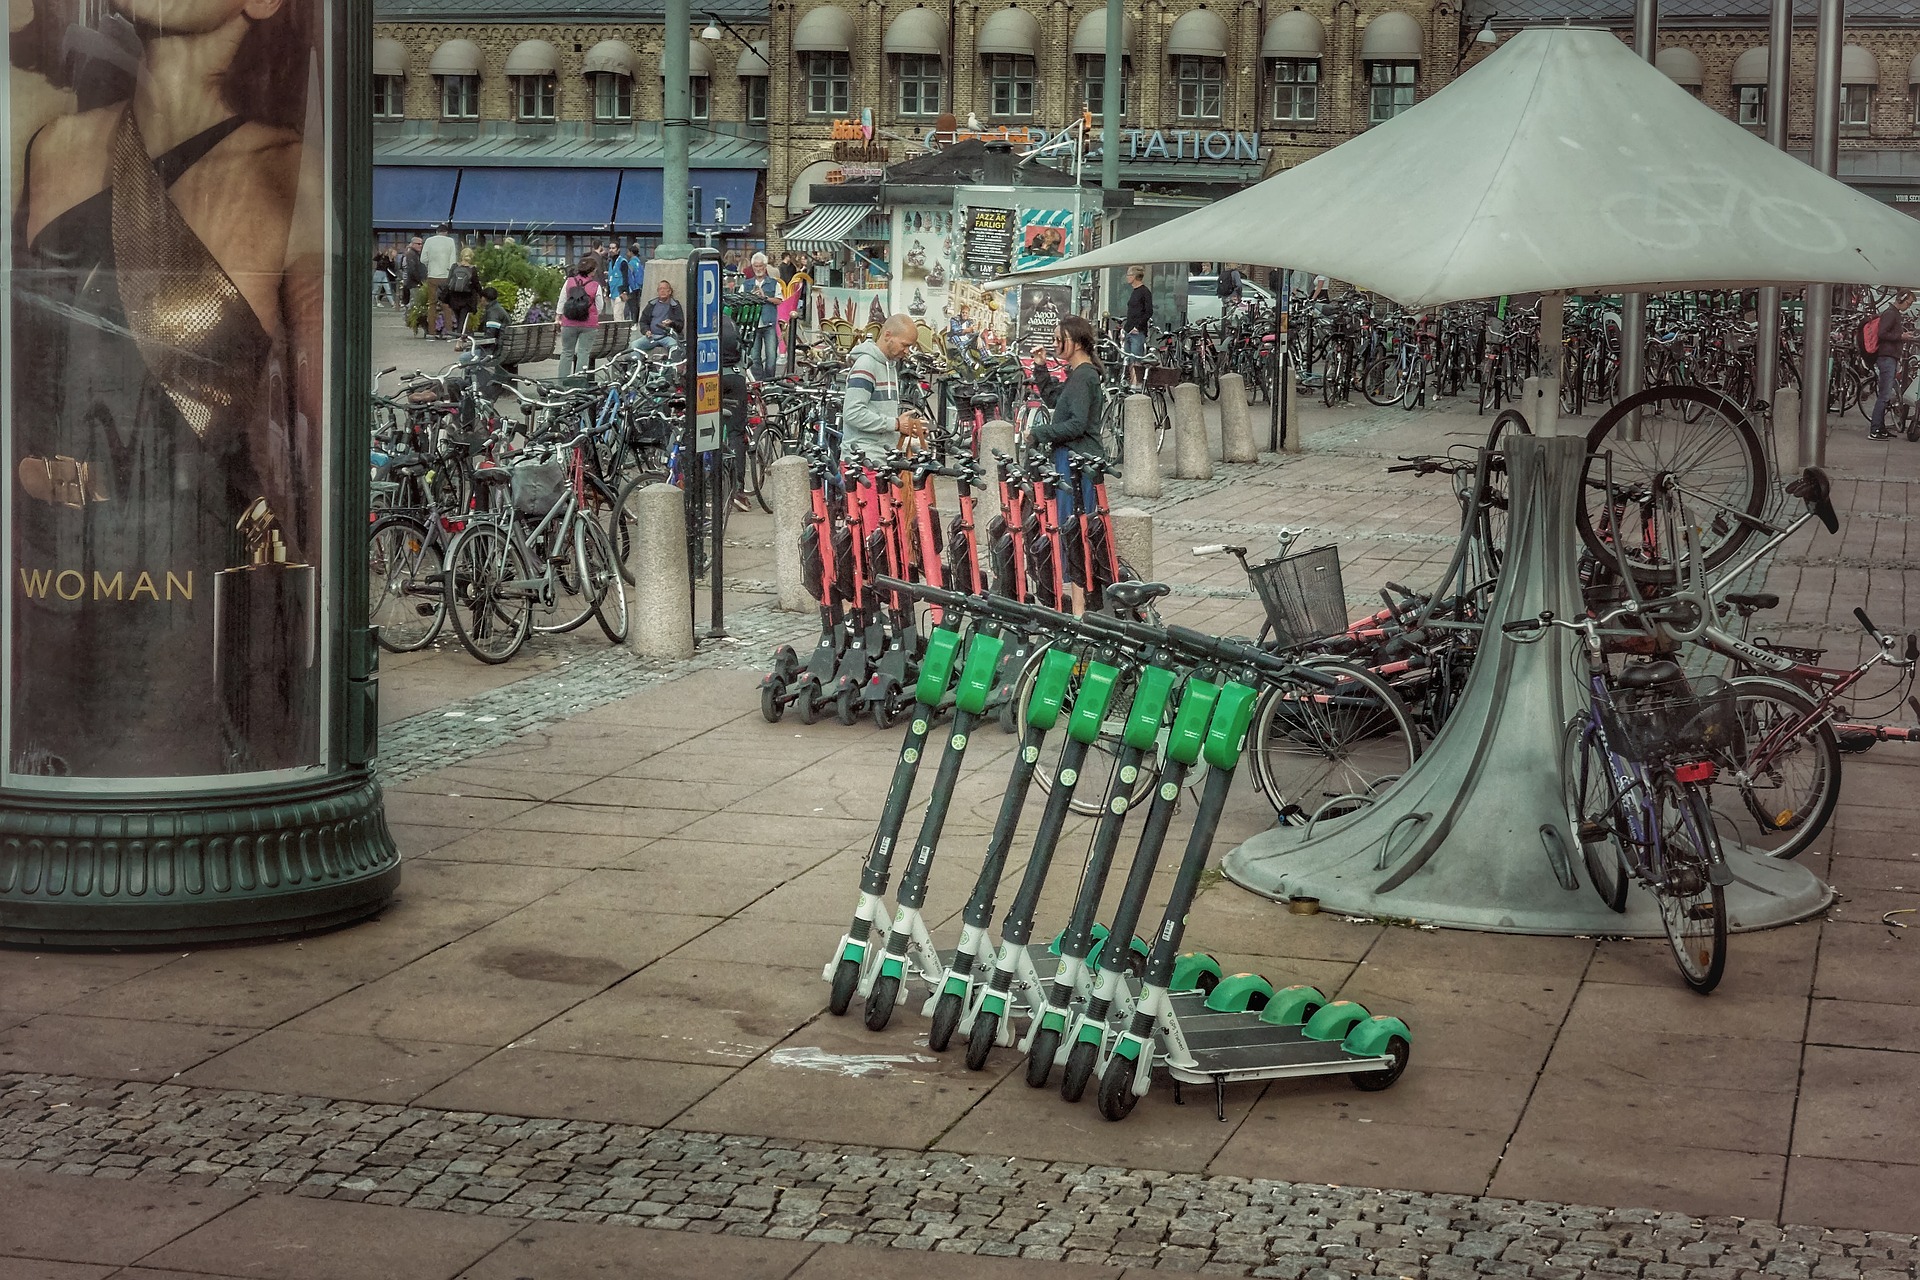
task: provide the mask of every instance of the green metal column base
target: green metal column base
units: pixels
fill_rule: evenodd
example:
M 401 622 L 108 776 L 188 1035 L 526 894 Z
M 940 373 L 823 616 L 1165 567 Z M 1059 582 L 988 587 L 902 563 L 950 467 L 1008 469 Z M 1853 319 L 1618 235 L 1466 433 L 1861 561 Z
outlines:
M 0 800 L 0 944 L 102 948 L 260 939 L 313 931 L 360 919 L 381 909 L 401 879 L 400 858 L 386 823 L 380 789 L 365 770 L 354 770 L 310 784 L 234 794 L 163 798 L 4 795 Z

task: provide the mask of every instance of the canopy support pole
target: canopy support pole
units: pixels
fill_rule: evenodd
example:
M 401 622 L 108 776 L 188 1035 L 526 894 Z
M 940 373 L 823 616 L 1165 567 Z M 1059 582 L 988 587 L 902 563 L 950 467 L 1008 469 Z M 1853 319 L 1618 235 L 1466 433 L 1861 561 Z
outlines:
M 1781 150 L 1786 149 L 1790 86 L 1791 46 L 1794 25 L 1793 0 L 1771 0 L 1765 135 L 1769 145 Z M 1773 407 L 1780 387 L 1780 352 L 1782 332 L 1782 289 L 1771 285 L 1759 291 L 1755 399 L 1767 403 L 1766 417 L 1771 441 L 1777 458 L 1780 442 L 1780 417 Z
M 1825 460 L 1826 410 L 1829 392 L 1831 332 L 1834 304 L 1834 288 L 1831 284 L 1809 285 L 1804 309 L 1802 395 L 1799 429 L 1799 466 L 1822 466 Z M 1818 15 L 1814 115 L 1811 160 L 1814 167 L 1829 178 L 1836 177 L 1842 53 L 1846 7 L 1845 0 L 1820 0 Z
M 1617 397 L 1624 398 L 1640 390 L 1644 379 L 1647 315 L 1645 293 L 1630 293 L 1623 296 Z M 1633 47 L 1637 56 L 1651 64 L 1656 61 L 1660 17 L 1659 0 L 1636 0 Z M 1641 439 L 1639 416 L 1636 410 L 1625 425 L 1625 437 L 1631 441 Z
M 1536 435 L 1550 437 L 1558 434 L 1558 427 L 1566 293 L 1550 292 L 1542 295 L 1540 301 L 1539 355 L 1536 376 L 1526 380 L 1523 386 L 1523 401 L 1527 417 Z

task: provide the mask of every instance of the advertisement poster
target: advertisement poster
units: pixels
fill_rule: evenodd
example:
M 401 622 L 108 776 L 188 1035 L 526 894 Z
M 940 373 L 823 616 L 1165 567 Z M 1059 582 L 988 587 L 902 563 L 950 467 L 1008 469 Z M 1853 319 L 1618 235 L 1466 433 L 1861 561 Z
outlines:
M 831 332 L 844 328 L 861 329 L 884 324 L 889 312 L 889 293 L 887 289 L 858 289 L 815 286 L 811 289 L 812 323 L 816 332 Z
M 1011 210 L 987 207 L 970 207 L 967 211 L 967 226 L 964 249 L 964 273 L 970 278 L 981 281 L 992 280 L 1007 271 L 1013 245 L 1014 229 L 1014 216 Z
M 1021 210 L 1019 216 L 1019 234 L 1017 251 L 1014 258 L 1014 270 L 1025 270 L 1044 266 L 1071 254 L 1073 214 L 1071 210 Z
M 894 260 L 898 265 L 893 303 L 895 311 L 902 311 L 939 330 L 948 318 L 949 285 L 958 271 L 955 216 L 950 210 L 924 209 L 900 209 L 895 211 L 895 243 Z
M 246 784 L 323 765 L 320 581 L 326 538 L 327 101 L 330 7 L 316 3 L 198 4 L 150 0 L 14 3 L 6 75 L 12 141 L 5 178 L 10 276 L 0 359 L 12 386 L 0 417 L 7 486 L 0 508 L 7 572 L 1 769 L 9 786 L 33 788 Z
M 1052 345 L 1062 318 L 1072 313 L 1073 290 L 1071 285 L 1047 285 L 1025 284 L 1019 289 L 1019 341 L 1024 344 Z

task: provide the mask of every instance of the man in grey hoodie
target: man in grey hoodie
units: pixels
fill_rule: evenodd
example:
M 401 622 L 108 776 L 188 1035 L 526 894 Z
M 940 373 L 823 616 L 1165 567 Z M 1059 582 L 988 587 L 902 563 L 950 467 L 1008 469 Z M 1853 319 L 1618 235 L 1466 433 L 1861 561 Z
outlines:
M 895 314 L 886 321 L 878 335 L 857 345 L 850 354 L 841 417 L 843 448 L 855 450 L 876 459 L 897 445 L 900 435 L 917 436 L 924 433 L 924 420 L 915 410 L 901 410 L 897 362 L 914 344 L 917 324 L 909 315 Z

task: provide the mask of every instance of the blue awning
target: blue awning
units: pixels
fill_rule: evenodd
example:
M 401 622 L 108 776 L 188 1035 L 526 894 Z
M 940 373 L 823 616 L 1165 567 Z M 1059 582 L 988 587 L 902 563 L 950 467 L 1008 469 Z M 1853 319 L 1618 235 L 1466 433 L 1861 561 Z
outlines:
M 469 230 L 594 231 L 606 229 L 614 211 L 620 173 L 611 169 L 483 168 L 464 168 L 452 220 L 458 228 Z
M 696 169 L 690 172 L 689 187 L 699 190 L 700 198 L 696 221 L 705 227 L 717 224 L 717 200 L 727 200 L 726 227 L 743 229 L 751 224 L 759 171 L 748 169 Z M 614 224 L 619 232 L 657 234 L 661 231 L 662 170 L 652 168 L 623 170 Z
M 461 171 L 452 167 L 398 166 L 383 165 L 374 167 L 373 208 L 374 228 L 389 230 L 427 230 L 449 219 Z

